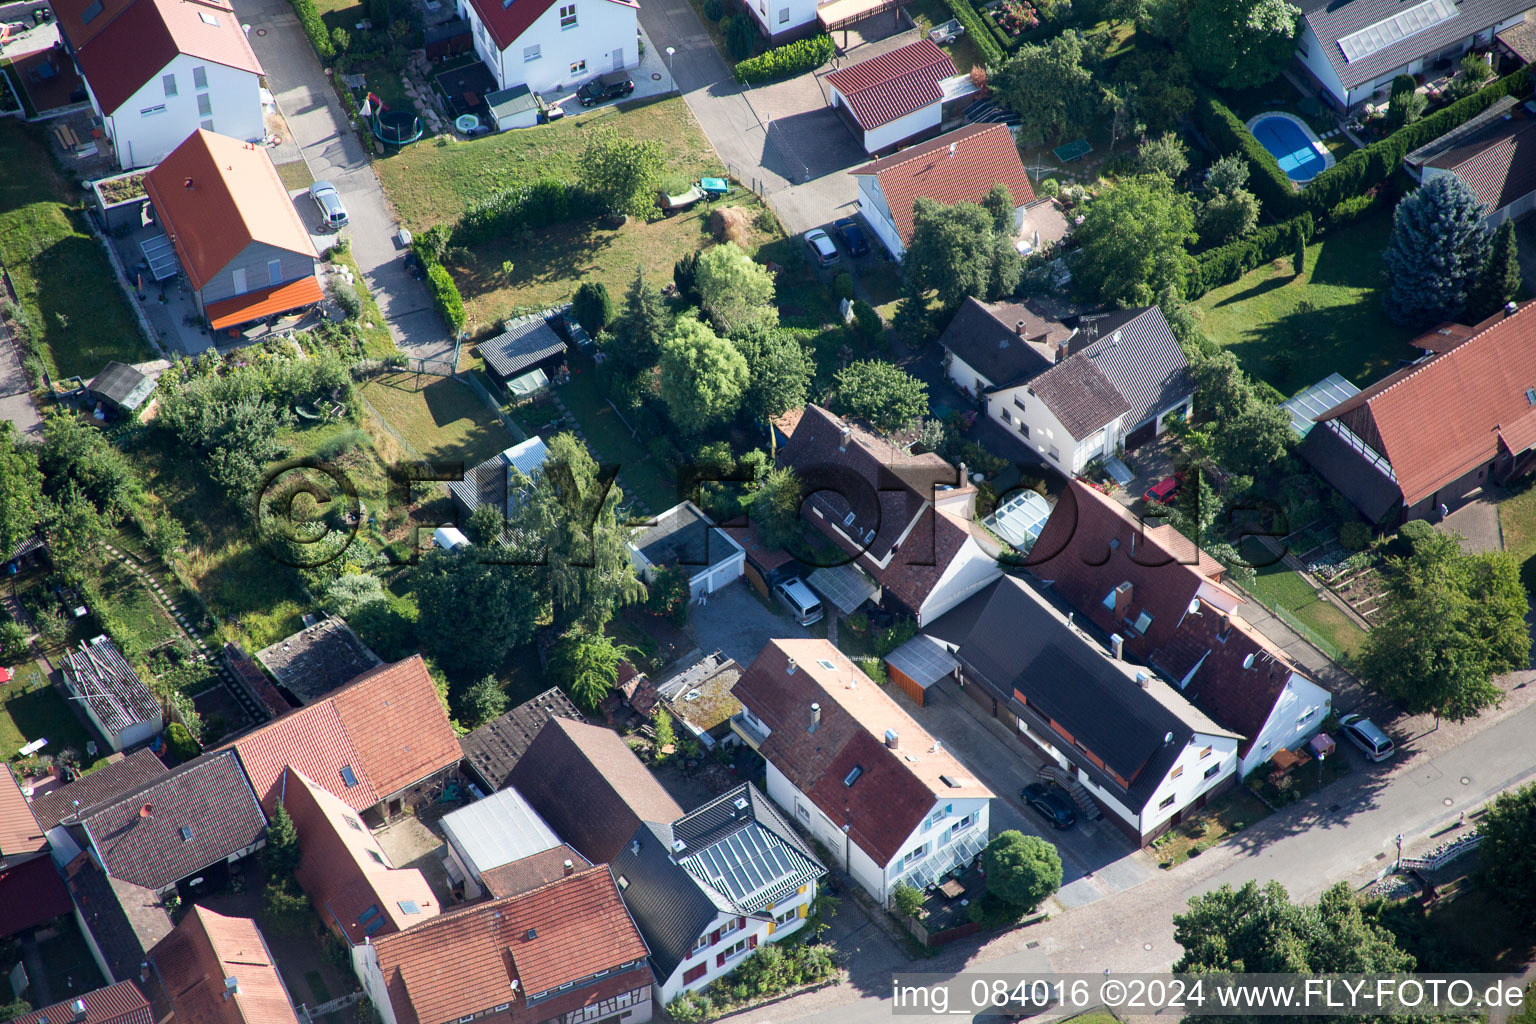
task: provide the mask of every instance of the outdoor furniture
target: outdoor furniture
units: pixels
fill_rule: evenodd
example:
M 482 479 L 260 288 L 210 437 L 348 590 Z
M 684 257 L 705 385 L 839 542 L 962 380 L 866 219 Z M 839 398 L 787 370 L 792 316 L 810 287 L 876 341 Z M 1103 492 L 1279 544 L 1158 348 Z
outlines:
M 965 886 L 957 879 L 950 879 L 941 884 L 938 889 L 946 898 L 952 900 L 961 897 L 966 891 Z
M 471 110 L 479 106 L 481 102 L 481 98 L 479 94 L 472 90 L 466 90 L 462 96 L 467 108 Z
M 688 208 L 703 198 L 706 193 L 697 186 L 691 186 L 686 192 L 676 195 L 661 194 L 661 204 L 664 210 L 669 213 Z

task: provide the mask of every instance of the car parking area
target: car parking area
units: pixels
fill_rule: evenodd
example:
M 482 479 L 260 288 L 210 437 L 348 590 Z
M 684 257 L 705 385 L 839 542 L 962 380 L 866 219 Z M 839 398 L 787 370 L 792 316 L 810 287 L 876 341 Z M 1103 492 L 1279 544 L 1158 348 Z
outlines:
M 747 666 L 772 639 L 808 638 L 816 634 L 794 622 L 781 606 L 770 603 L 742 580 L 711 593 L 703 604 L 695 604 L 690 611 L 689 630 L 702 652 L 720 651 L 743 666 Z

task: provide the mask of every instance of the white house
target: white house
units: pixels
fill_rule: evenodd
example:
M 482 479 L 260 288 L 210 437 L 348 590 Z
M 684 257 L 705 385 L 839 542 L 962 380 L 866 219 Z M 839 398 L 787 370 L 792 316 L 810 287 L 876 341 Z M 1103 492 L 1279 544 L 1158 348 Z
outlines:
M 771 640 L 733 689 L 744 708 L 731 722 L 735 732 L 766 759 L 769 796 L 817 839 L 855 880 L 884 905 L 897 882 L 922 888 L 955 867 L 968 865 L 988 842 L 991 792 L 828 640 Z
M 120 751 L 152 739 L 162 728 L 163 718 L 159 704 L 152 692 L 109 638 L 103 635 L 81 643 L 78 650 L 68 651 L 61 664 L 64 684 L 112 751 Z
M 779 465 L 791 467 L 806 485 L 807 496 L 801 515 L 853 559 L 851 564 L 869 575 L 878 587 L 875 598 L 882 606 L 914 617 L 920 626 L 949 610 L 1001 574 L 997 561 L 976 541 L 971 522 L 976 492 L 960 471 L 932 452 L 913 456 L 909 449 L 808 403 L 779 455 Z
M 248 142 L 263 140 L 266 134 L 259 82 L 264 73 L 228 0 L 52 0 L 62 40 L 73 56 L 119 165 L 125 169 L 156 164 L 199 128 Z
M 931 41 L 925 38 L 873 58 L 838 70 L 826 76 L 829 104 L 843 119 L 868 154 L 872 154 L 925 135 L 938 132 L 947 112 L 955 113 L 978 91 L 968 75 L 960 75 L 948 55 Z
M 948 205 L 962 201 L 979 202 L 995 184 L 1007 185 L 1015 205 L 1015 232 L 1023 222 L 1025 207 L 1034 201 L 1034 193 L 1008 126 L 1001 124 L 972 124 L 924 142 L 849 171 L 857 180 L 859 209 L 877 237 L 896 260 L 900 261 L 913 234 L 913 202 L 922 196 Z
M 637 4 L 631 0 L 457 0 L 458 14 L 469 23 L 476 52 L 495 77 L 499 91 L 525 84 L 535 94 L 572 88 L 602 73 L 636 67 L 640 63 Z
M 1426 72 L 1439 65 L 1442 70 L 1452 70 L 1451 63 L 1473 48 L 1491 46 L 1498 31 L 1523 22 L 1530 0 L 1360 0 L 1345 4 L 1332 0 L 1305 0 L 1294 53 L 1333 104 L 1346 109 L 1370 100 L 1377 92 L 1385 93 L 1396 75 Z
M 664 1005 L 685 991 L 700 991 L 716 979 L 733 971 L 754 948 L 796 934 L 807 918 L 825 868 L 755 786 L 748 783 L 724 793 L 672 823 L 646 822 L 610 864 L 623 898 L 648 945 L 656 978 L 656 1000 Z
M 651 583 L 659 570 L 674 566 L 681 567 L 689 574 L 690 596 L 694 600 L 718 590 L 744 575 L 745 550 L 723 530 L 715 526 L 706 514 L 689 500 L 662 513 L 627 542 L 631 560 L 637 572 L 646 583 Z
M 758 31 L 776 46 L 823 31 L 829 32 L 901 7 L 901 0 L 744 0 L 742 7 L 751 13 Z
M 1424 183 L 1447 173 L 1459 177 L 1474 191 L 1483 207 L 1485 223 L 1494 228 L 1506 220 L 1521 218 L 1536 208 L 1536 119 L 1516 115 L 1517 99 L 1506 95 L 1481 114 L 1443 136 L 1408 154 L 1404 159 L 1404 169 Z

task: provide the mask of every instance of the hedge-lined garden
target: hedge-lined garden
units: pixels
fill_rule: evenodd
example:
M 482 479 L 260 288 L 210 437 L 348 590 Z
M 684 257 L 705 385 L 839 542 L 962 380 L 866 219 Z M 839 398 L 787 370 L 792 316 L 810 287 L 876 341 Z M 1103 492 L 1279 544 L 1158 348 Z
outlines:
M 993 31 L 994 27 L 989 20 L 981 16 L 969 0 L 945 0 L 946 5 L 952 14 L 961 24 L 982 58 L 982 63 L 993 68 L 1004 60 L 1005 53 L 1004 49 Z
M 734 73 L 737 81 L 746 84 L 763 84 L 810 72 L 828 62 L 836 54 L 836 46 L 830 35 L 822 33 L 768 50 L 763 53 L 736 63 Z

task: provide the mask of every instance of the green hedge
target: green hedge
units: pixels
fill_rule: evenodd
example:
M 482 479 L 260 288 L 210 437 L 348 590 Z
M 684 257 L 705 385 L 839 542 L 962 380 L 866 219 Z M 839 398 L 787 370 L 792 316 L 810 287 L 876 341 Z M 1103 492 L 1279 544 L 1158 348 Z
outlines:
M 437 310 L 449 328 L 456 339 L 462 331 L 467 320 L 461 295 L 451 276 L 427 243 L 427 239 L 419 237 L 413 240 L 412 248 L 426 272 L 426 284 Z
M 1260 227 L 1244 237 L 1195 255 L 1195 267 L 1188 279 L 1186 290 L 1191 300 L 1221 285 L 1233 282 L 1262 264 L 1295 253 L 1297 231 L 1308 231 L 1304 225 L 1309 216 L 1305 215 L 1279 224 Z
M 490 194 L 465 210 L 453 228 L 452 237 L 455 245 L 478 244 L 528 228 L 542 228 L 582 216 L 593 216 L 600 212 L 600 200 L 581 185 L 552 177 L 542 177 L 532 182 L 519 182 Z
M 1240 155 L 1246 159 L 1250 169 L 1249 185 L 1265 210 L 1275 217 L 1289 216 L 1296 201 L 1296 191 L 1290 179 L 1280 167 L 1276 159 L 1252 134 L 1233 112 L 1208 92 L 1201 90 L 1196 107 L 1196 118 L 1200 129 L 1207 139 L 1220 153 Z
M 328 61 L 334 58 L 336 54 L 334 44 L 313 0 L 289 0 L 305 32 L 317 53 L 323 60 Z
M 993 31 L 993 26 L 977 12 L 970 0 L 945 0 L 946 5 L 957 20 L 962 24 L 981 55 L 983 64 L 989 67 L 996 67 L 1002 63 L 1005 55 L 1004 50 Z
M 814 70 L 833 58 L 837 48 L 831 36 L 825 33 L 820 34 L 767 50 L 761 54 L 741 61 L 735 65 L 734 75 L 737 81 L 748 84 L 761 84 L 799 75 Z

